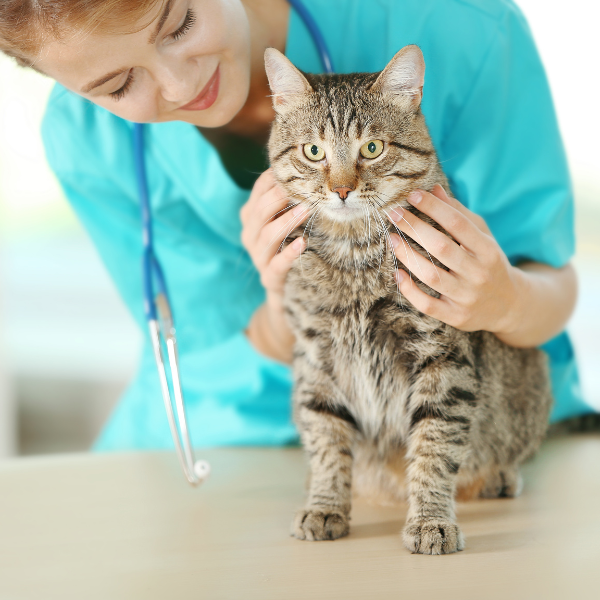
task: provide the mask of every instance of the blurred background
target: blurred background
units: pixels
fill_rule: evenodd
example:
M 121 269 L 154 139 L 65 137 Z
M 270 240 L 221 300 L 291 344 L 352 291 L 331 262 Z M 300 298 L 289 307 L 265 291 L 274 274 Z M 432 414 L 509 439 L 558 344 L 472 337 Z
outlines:
M 141 337 L 120 301 L 93 248 L 64 199 L 46 163 L 38 129 L 52 82 L 33 72 L 17 68 L 10 60 L 0 57 L 0 456 L 78 451 L 88 449 L 134 371 Z M 557 0 L 520 0 L 519 4 L 529 20 L 548 73 L 575 184 L 578 238 L 576 265 L 580 279 L 580 300 L 569 327 L 576 346 L 586 400 L 600 411 L 600 300 L 600 111 L 596 103 L 600 93 L 600 79 L 596 76 L 600 45 L 596 30 L 600 15 L 600 4 L 595 0 L 570 0 L 568 5 Z

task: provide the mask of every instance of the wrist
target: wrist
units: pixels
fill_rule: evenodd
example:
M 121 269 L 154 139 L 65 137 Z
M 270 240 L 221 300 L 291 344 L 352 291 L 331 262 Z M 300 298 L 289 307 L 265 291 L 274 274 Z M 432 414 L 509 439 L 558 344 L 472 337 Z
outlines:
M 506 309 L 498 321 L 497 327 L 492 332 L 503 341 L 510 343 L 508 340 L 512 338 L 522 328 L 525 317 L 526 308 L 528 305 L 528 300 L 530 293 L 530 283 L 528 275 L 518 267 L 510 266 L 509 275 L 510 285 L 506 287 L 511 291 L 507 294 L 505 305 Z
M 255 312 L 246 332 L 250 341 L 259 352 L 277 361 L 290 364 L 292 360 L 293 346 L 295 339 L 284 316 L 282 302 L 276 298 L 268 297 L 266 302 L 261 305 Z

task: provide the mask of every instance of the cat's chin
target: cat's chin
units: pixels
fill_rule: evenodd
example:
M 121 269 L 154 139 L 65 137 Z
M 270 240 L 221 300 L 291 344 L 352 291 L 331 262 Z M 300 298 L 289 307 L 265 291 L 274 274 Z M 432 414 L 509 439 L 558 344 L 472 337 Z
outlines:
M 334 207 L 328 207 L 323 209 L 323 212 L 326 217 L 333 221 L 340 222 L 346 222 L 344 223 L 355 221 L 365 216 L 365 210 L 361 207 L 352 207 L 345 204 L 340 205 L 342 206 Z

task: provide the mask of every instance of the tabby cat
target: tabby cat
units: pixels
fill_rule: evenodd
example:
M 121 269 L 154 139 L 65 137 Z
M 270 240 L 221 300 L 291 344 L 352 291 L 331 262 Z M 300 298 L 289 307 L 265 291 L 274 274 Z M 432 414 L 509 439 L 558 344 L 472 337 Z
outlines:
M 409 506 L 402 539 L 410 552 L 441 555 L 464 549 L 464 538 L 455 520 L 454 501 L 458 490 L 484 497 L 516 496 L 521 488 L 519 465 L 536 451 L 546 431 L 551 402 L 547 361 L 541 350 L 510 348 L 489 331 L 463 332 L 419 312 L 399 293 L 394 280 L 395 257 L 388 241 L 393 226 L 384 213 L 399 205 L 442 230 L 405 200 L 413 189 L 431 190 L 437 183 L 449 189 L 420 109 L 425 65 L 418 46 L 407 46 L 398 53 L 381 73 L 334 75 L 304 75 L 279 51 L 267 48 L 265 59 L 276 115 L 269 143 L 269 156 L 276 179 L 289 195 L 291 206 L 302 202 L 310 208 L 311 217 L 288 235 L 288 242 L 303 234 L 309 245 L 287 275 L 284 306 L 296 339 L 294 354 L 294 415 L 310 464 L 311 475 L 307 504 L 293 519 L 291 534 L 299 539 L 329 540 L 348 535 L 353 481 L 400 496 L 398 465 L 406 460 L 406 490 Z M 408 250 L 430 258 L 420 245 L 407 238 Z M 419 287 L 434 297 L 440 295 L 418 280 Z M 438 269 L 445 268 L 433 258 Z

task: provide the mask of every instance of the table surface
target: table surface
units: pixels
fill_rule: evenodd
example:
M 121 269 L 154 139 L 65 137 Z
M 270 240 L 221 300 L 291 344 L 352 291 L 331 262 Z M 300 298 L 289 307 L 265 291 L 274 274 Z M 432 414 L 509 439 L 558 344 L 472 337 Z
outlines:
M 82 454 L 9 460 L 0 464 L 0 600 L 53 599 L 115 600 L 192 598 L 245 600 L 366 599 L 396 599 L 412 593 L 422 598 L 466 599 L 600 598 L 600 434 L 585 434 L 547 440 L 536 458 L 524 467 L 525 489 L 518 499 L 478 500 L 458 505 L 458 518 L 466 538 L 466 550 L 447 556 L 411 555 L 402 545 L 399 534 L 406 516 L 406 506 L 381 508 L 357 500 L 353 507 L 350 536 L 336 541 L 306 542 L 289 537 L 290 517 L 303 502 L 306 467 L 301 449 L 216 448 L 198 453 L 211 462 L 212 474 L 204 485 L 194 490 L 185 482 L 173 453 Z

